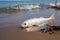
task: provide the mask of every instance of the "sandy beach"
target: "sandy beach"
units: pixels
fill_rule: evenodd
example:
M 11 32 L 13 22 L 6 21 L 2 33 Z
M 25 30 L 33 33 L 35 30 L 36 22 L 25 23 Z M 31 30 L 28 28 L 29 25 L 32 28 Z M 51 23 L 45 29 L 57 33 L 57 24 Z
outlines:
M 29 33 L 21 31 L 18 27 L 10 27 L 12 26 L 8 27 L 2 28 L 0 30 L 0 40 L 60 40 L 60 30 L 59 32 L 55 31 L 55 33 L 51 35 L 49 33 L 45 33 L 35 32 L 31 32 Z
M 7 13 L 4 14 L 3 11 L 0 15 L 0 40 L 60 40 L 60 31 L 54 31 L 54 33 L 52 34 L 47 33 L 35 32 L 25 32 L 23 31 L 19 28 L 22 22 L 27 19 L 40 17 L 43 16 L 44 17 L 48 17 L 53 13 L 56 11 L 53 9 L 38 9 L 34 10 L 24 11 L 16 12 L 9 14 L 9 11 L 7 15 Z M 57 12 L 55 16 L 55 18 L 56 16 L 55 25 L 60 25 L 60 10 L 57 10 Z M 1 17 L 1 15 L 2 15 L 2 16 Z M 4 15 L 4 16 L 3 17 L 3 15 Z

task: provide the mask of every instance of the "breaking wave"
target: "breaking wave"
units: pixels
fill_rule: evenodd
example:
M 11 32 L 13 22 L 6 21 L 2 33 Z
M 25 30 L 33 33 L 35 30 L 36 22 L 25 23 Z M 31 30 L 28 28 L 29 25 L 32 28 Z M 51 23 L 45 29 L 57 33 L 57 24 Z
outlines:
M 33 5 L 32 4 L 28 5 L 19 5 L 7 8 L 8 9 L 18 9 L 22 10 L 26 9 L 30 10 L 29 9 L 41 8 L 40 6 L 36 4 L 37 5 Z
M 39 4 L 22 4 L 13 6 L 5 7 L 7 9 L 18 9 L 22 10 L 27 9 L 34 9 L 39 8 L 48 7 L 50 5 L 41 3 Z
M 0 12 L 12 12 L 15 11 L 13 12 L 18 11 L 24 10 L 28 10 L 37 9 L 46 8 L 50 5 L 44 4 L 19 4 L 21 5 L 12 6 L 1 8 L 0 7 Z

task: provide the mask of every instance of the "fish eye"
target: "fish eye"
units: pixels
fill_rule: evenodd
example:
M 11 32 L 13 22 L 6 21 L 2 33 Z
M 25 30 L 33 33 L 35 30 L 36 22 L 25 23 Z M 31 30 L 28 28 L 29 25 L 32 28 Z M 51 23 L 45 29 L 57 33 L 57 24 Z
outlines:
M 26 23 L 23 24 L 26 25 Z

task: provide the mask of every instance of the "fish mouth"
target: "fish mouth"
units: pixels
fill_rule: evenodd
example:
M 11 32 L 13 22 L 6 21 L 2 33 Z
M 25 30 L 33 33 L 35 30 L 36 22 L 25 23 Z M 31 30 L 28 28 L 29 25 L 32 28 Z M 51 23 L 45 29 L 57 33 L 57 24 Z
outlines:
M 26 31 L 26 28 L 24 27 L 20 27 L 22 31 Z
M 30 27 L 20 27 L 22 31 L 29 31 L 27 29 Z

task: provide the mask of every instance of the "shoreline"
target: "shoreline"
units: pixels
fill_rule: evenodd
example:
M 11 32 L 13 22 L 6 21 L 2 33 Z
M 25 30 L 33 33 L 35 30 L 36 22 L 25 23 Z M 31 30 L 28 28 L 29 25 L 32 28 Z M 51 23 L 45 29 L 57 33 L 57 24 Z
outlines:
M 0 28 L 1 26 L 0 31 L 0 40 L 59 40 L 60 38 L 60 31 L 53 31 L 56 32 L 50 35 L 49 33 L 33 32 L 25 32 L 23 31 L 19 28 L 21 23 L 25 20 L 32 18 L 37 18 L 42 16 L 45 17 L 50 17 L 50 15 L 54 12 L 56 11 L 53 9 L 36 9 L 38 10 L 33 10 L 21 12 L 18 12 L 10 14 L 9 15 L 5 14 L 0 15 Z M 56 15 L 56 19 L 55 22 L 56 20 L 55 25 L 58 25 L 56 24 L 60 25 L 60 11 L 57 11 Z M 48 13 L 49 13 L 49 14 L 48 15 Z

